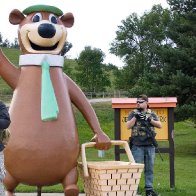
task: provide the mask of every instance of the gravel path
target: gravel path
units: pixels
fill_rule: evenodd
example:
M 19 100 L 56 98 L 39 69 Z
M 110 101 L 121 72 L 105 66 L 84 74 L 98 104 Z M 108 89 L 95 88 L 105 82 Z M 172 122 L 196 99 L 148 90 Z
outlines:
M 4 162 L 4 158 L 3 151 L 1 151 L 0 154 L 0 196 L 4 196 L 5 195 L 4 188 L 2 181 L 5 175 Z

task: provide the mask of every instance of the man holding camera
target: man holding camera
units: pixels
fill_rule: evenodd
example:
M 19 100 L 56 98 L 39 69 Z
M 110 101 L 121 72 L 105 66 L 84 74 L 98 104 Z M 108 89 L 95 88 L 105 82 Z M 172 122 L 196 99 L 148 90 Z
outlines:
M 145 184 L 146 196 L 158 196 L 158 194 L 154 192 L 153 187 L 153 172 L 155 156 L 155 152 L 156 142 L 155 138 L 156 134 L 154 129 L 155 127 L 160 128 L 162 126 L 160 121 L 158 117 L 154 112 L 149 109 L 148 102 L 148 97 L 145 95 L 140 95 L 137 99 L 137 109 L 134 110 L 129 114 L 127 124 L 126 124 L 128 129 L 132 129 L 132 132 L 130 140 L 130 147 L 134 158 L 137 164 L 138 163 L 144 163 L 145 166 L 144 170 Z

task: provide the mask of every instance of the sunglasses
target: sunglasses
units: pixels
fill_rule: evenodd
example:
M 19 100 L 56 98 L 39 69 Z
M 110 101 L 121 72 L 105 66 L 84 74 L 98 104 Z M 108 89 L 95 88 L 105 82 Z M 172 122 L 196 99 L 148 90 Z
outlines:
M 144 100 L 138 100 L 137 103 L 140 104 L 144 103 L 146 101 Z

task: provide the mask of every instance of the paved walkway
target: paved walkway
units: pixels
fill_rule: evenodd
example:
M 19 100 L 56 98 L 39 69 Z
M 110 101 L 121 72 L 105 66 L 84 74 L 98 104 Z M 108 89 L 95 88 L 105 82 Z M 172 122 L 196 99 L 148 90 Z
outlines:
M 64 194 L 62 193 L 42 193 L 41 196 L 64 196 Z M 15 193 L 16 196 L 37 196 L 37 193 Z M 85 196 L 85 194 L 84 193 L 80 193 L 79 196 Z
M 92 103 L 106 102 L 111 102 L 112 100 L 112 98 L 98 98 L 94 99 L 89 99 L 89 102 Z
M 41 196 L 64 196 L 64 194 L 62 193 L 42 193 Z M 37 193 L 16 193 L 16 196 L 37 196 Z M 80 193 L 79 196 L 85 196 L 85 194 L 84 193 Z M 135 195 L 138 196 L 142 196 L 140 195 Z

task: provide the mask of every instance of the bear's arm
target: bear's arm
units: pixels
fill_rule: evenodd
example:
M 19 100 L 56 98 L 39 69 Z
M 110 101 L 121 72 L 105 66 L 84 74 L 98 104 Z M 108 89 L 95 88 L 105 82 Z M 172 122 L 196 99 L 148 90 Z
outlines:
M 84 94 L 74 81 L 66 75 L 64 75 L 67 84 L 70 97 L 70 98 L 72 102 L 80 111 L 83 115 L 86 120 L 93 131 L 95 135 L 94 136 L 91 140 L 96 142 L 95 148 L 103 150 L 106 150 L 110 148 L 111 146 L 110 138 L 102 131 L 101 127 L 95 112 L 93 108 L 88 100 Z
M 92 130 L 96 133 L 101 130 L 100 125 L 98 121 L 97 117 L 94 110 L 85 95 L 75 82 L 69 77 L 67 75 L 63 75 L 65 76 L 65 78 L 68 88 L 69 94 L 71 101 L 80 111 L 83 115 L 84 117 L 87 121 Z

